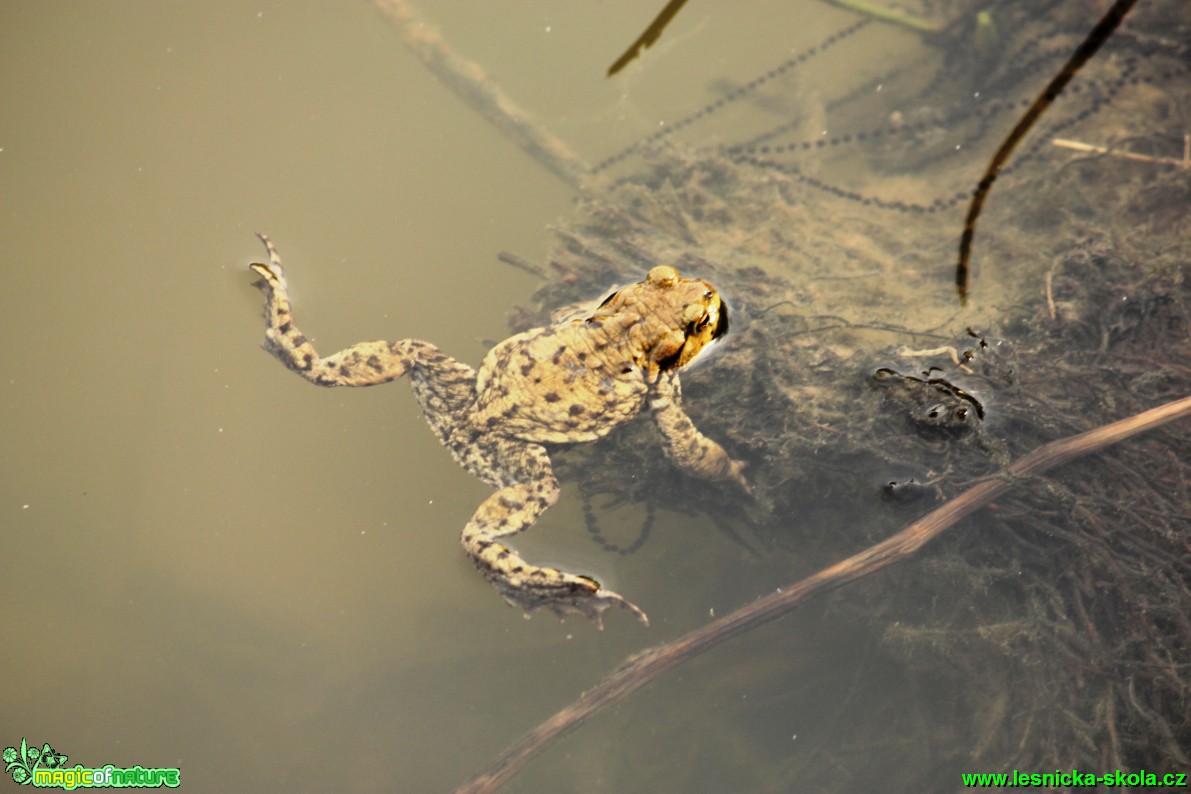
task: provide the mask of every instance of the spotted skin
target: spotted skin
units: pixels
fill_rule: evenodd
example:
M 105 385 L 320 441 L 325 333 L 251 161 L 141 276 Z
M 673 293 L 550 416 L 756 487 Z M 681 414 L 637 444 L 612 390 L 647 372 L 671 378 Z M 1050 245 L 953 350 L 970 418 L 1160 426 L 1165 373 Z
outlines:
M 360 342 L 324 358 L 294 323 L 285 276 L 276 248 L 261 234 L 270 261 L 250 265 L 265 296 L 265 349 L 305 379 L 321 386 L 372 386 L 408 376 L 415 395 L 433 431 L 465 469 L 497 490 L 479 506 L 462 532 L 462 544 L 479 571 L 509 603 L 529 614 L 543 606 L 561 617 L 581 613 L 602 628 L 602 611 L 615 604 L 649 625 L 644 611 L 592 578 L 529 563 L 501 541 L 527 529 L 558 499 L 559 487 L 544 445 L 596 440 L 648 407 L 662 436 L 665 452 L 684 471 L 702 479 L 731 481 L 748 493 L 742 462 L 731 459 L 719 444 L 702 435 L 682 410 L 678 371 L 727 328 L 727 309 L 713 288 L 704 281 L 681 278 L 672 267 L 657 266 L 642 280 L 552 325 L 518 334 L 492 348 L 476 371 L 454 360 L 426 341 L 412 340 Z

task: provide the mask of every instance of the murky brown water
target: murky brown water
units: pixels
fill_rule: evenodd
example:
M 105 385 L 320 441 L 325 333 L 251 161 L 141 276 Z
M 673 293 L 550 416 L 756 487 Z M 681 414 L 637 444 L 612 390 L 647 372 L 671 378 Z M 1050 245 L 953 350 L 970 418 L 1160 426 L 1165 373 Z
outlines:
M 491 129 L 423 69 L 369 4 L 103 2 L 67 5 L 11 0 L 0 7 L 0 334 L 5 342 L 0 457 L 0 593 L 6 637 L 0 670 L 0 746 L 46 741 L 83 766 L 176 766 L 192 790 L 444 791 L 638 649 L 673 637 L 807 572 L 808 564 L 738 542 L 705 517 L 660 512 L 650 543 L 631 557 L 606 556 L 585 534 L 575 486 L 519 546 L 530 558 L 589 568 L 650 612 L 651 630 L 611 613 L 606 632 L 542 615 L 526 623 L 476 575 L 457 544 L 459 530 L 486 492 L 437 446 L 404 383 L 372 390 L 316 390 L 261 352 L 260 299 L 244 266 L 262 255 L 253 231 L 268 232 L 284 257 L 301 323 L 325 352 L 361 339 L 423 337 L 471 364 L 507 332 L 508 313 L 537 287 L 533 277 L 495 261 L 500 250 L 544 258 L 553 226 L 569 215 L 573 193 Z M 873 661 L 874 637 L 835 622 L 822 604 L 803 610 L 700 661 L 563 741 L 519 779 L 516 791 L 768 790 L 798 776 L 801 749 L 846 741 L 863 698 L 902 686 L 896 669 Z M 484 65 L 514 97 L 593 163 L 700 104 L 712 79 L 753 75 L 848 23 L 845 12 L 811 4 L 751 3 L 747 13 L 691 7 L 649 54 L 650 64 L 605 81 L 602 71 L 654 12 L 633 1 L 580 5 L 540 0 L 495 8 L 423 1 L 421 8 L 458 50 Z M 838 770 L 861 784 L 902 763 L 931 763 L 894 738 L 869 770 Z M 874 52 L 913 46 L 901 32 L 873 37 Z

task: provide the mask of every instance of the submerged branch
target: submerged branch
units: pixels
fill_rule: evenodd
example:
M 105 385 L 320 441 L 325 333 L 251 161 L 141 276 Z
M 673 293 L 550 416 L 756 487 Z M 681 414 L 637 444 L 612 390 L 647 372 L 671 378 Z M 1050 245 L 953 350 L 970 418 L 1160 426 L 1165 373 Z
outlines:
M 835 5 L 880 21 L 902 26 L 921 33 L 941 33 L 942 27 L 917 17 L 913 16 L 898 8 L 890 8 L 865 0 L 825 0 L 828 4 Z
M 669 643 L 634 656 L 602 682 L 524 736 L 474 778 L 459 788 L 459 792 L 491 792 L 509 780 L 533 757 L 558 738 L 653 679 L 723 641 L 776 618 L 809 595 L 853 581 L 910 556 L 954 524 L 1010 489 L 1017 479 L 1037 475 L 1076 458 L 1096 452 L 1171 421 L 1191 415 L 1191 395 L 1085 433 L 1048 443 L 1010 465 L 1004 474 L 979 483 L 886 540 Z
M 454 52 L 434 27 L 423 21 L 406 0 L 374 0 L 375 7 L 392 23 L 403 43 L 420 58 L 428 69 L 471 107 L 515 141 L 523 150 L 571 187 L 579 189 L 591 170 L 566 143 L 537 124 L 496 84 L 482 67 Z

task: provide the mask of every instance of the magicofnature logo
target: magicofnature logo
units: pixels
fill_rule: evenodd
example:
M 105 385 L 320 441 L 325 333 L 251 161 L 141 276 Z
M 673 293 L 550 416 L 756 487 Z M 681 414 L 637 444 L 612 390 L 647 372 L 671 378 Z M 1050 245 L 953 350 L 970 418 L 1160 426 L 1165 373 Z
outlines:
M 83 767 L 77 764 L 73 767 L 66 767 L 67 756 L 56 751 L 46 742 L 39 748 L 22 738 L 19 749 L 15 746 L 5 747 L 2 753 L 6 773 L 11 773 L 14 782 L 24 785 L 72 790 L 81 787 L 177 787 L 180 783 L 180 771 L 176 768 L 147 768 L 139 766 L 124 768 L 109 764 L 96 768 Z
M 24 738 L 22 738 L 19 751 L 14 747 L 7 747 L 3 750 L 2 757 L 5 764 L 5 772 L 11 772 L 14 782 L 21 784 L 28 784 L 32 782 L 34 771 L 40 768 L 50 770 L 59 769 L 67 761 L 67 756 L 58 753 L 46 742 L 40 750 L 35 746 L 29 746 Z

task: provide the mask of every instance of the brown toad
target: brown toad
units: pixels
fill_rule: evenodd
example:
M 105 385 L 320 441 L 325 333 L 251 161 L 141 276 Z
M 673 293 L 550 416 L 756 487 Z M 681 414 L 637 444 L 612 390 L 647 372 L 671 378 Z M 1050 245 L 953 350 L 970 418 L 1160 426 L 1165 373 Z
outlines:
M 408 373 L 416 397 L 432 429 L 464 468 L 498 490 L 481 504 L 462 532 L 462 543 L 478 569 L 510 603 L 529 613 L 543 605 L 562 617 L 577 611 L 602 626 L 601 611 L 616 603 L 649 625 L 645 613 L 592 578 L 529 564 L 500 541 L 529 528 L 558 498 L 559 488 L 544 444 L 576 443 L 599 439 L 648 405 L 669 456 L 681 469 L 703 479 L 730 480 L 748 491 L 742 464 L 700 433 L 682 409 L 678 371 L 728 328 L 727 308 L 708 282 L 683 278 L 670 266 L 653 267 L 644 281 L 621 289 L 577 317 L 513 336 L 491 349 L 476 372 L 421 339 L 362 342 L 323 358 L 294 324 L 282 266 L 273 244 L 261 234 L 271 261 L 249 266 L 262 277 L 255 284 L 265 293 L 266 339 L 261 346 L 307 380 L 322 386 L 367 386 L 390 382 Z

